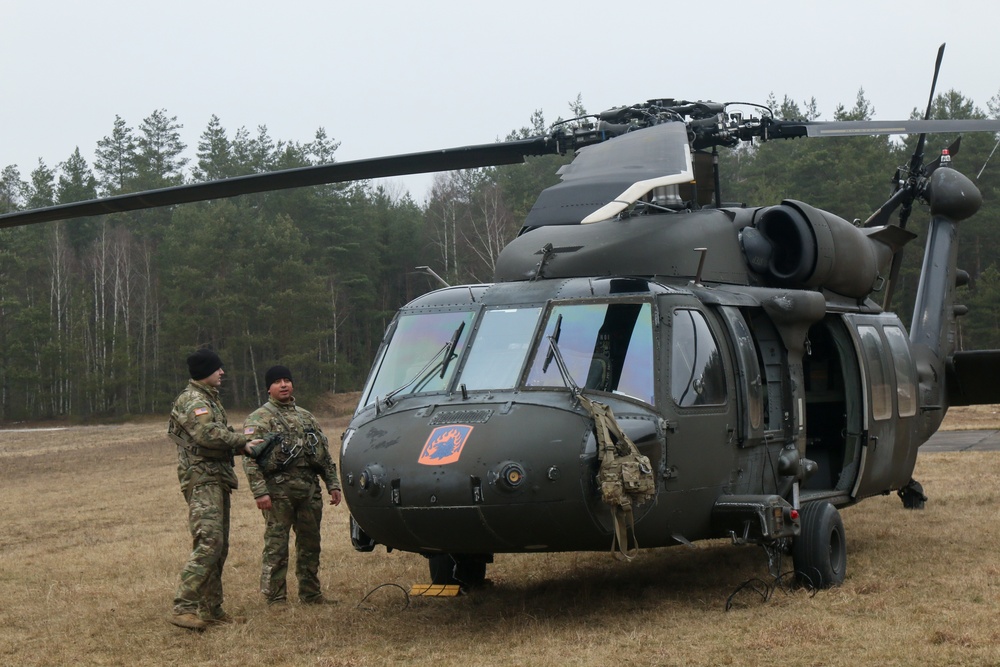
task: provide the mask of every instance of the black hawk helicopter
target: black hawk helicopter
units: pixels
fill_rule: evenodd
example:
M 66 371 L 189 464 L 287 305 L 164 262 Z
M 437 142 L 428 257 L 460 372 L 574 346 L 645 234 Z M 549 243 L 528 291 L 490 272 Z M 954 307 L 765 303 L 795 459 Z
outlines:
M 1000 368 L 1000 351 L 955 351 L 955 289 L 969 277 L 956 267 L 958 226 L 983 203 L 975 184 L 940 158 L 924 161 L 926 132 L 1000 131 L 1000 120 L 940 121 L 923 120 L 836 122 L 788 121 L 730 113 L 726 104 L 660 99 L 620 108 L 523 140 L 317 166 L 180 186 L 0 216 L 3 227 L 344 181 L 523 162 L 527 156 L 576 151 L 559 184 L 542 192 L 518 235 L 500 254 L 493 283 L 444 287 L 401 307 L 386 333 L 354 416 L 340 443 L 339 458 L 354 547 L 369 552 L 377 545 L 426 555 L 434 583 L 480 584 L 496 553 L 615 549 L 629 558 L 641 547 L 661 547 L 720 537 L 763 546 L 775 577 L 789 552 L 799 579 L 823 588 L 843 581 L 846 569 L 845 532 L 838 508 L 896 490 L 907 507 L 919 507 L 926 498 L 912 475 L 919 447 L 937 430 L 949 406 L 1000 402 L 994 378 Z M 920 134 L 912 161 L 896 174 L 893 196 L 861 226 L 798 200 L 765 206 L 724 205 L 719 190 L 717 150 L 747 141 L 876 134 Z M 902 248 L 915 236 L 905 225 L 914 202 L 928 204 L 931 218 L 910 332 L 890 309 Z M 884 303 L 873 301 L 872 291 L 883 285 Z

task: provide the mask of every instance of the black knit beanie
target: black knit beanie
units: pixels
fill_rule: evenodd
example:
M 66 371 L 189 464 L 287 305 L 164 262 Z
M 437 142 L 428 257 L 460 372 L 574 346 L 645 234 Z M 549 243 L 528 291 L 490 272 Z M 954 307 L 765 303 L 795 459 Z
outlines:
M 213 351 L 203 347 L 187 357 L 187 362 L 191 378 L 195 380 L 201 380 L 208 377 L 223 366 L 222 359 Z
M 265 376 L 265 387 L 268 388 L 275 382 L 283 378 L 287 379 L 291 382 L 293 382 L 292 376 L 290 371 L 287 367 L 280 365 L 275 365 L 267 370 Z

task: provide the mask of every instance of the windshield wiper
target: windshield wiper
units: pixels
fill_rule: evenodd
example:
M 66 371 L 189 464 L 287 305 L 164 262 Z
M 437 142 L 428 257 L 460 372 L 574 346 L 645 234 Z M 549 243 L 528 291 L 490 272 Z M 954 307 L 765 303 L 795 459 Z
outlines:
M 559 340 L 561 333 L 561 326 L 563 318 L 561 313 L 557 318 L 553 334 L 548 338 L 552 343 L 546 355 L 546 357 L 542 367 L 542 374 L 546 373 L 554 357 L 554 350 Z
M 574 381 L 565 363 L 558 345 L 557 336 L 558 332 L 549 337 L 550 347 L 544 367 L 554 358 L 564 383 L 567 387 L 571 389 L 574 396 L 579 396 L 582 392 L 581 388 Z
M 444 357 L 440 373 L 440 378 L 444 380 L 447 369 L 451 361 L 458 355 L 453 352 L 457 347 L 458 341 L 465 327 L 465 323 L 463 320 L 454 333 L 448 345 L 447 351 Z
M 542 368 L 542 372 L 546 373 L 553 359 L 556 361 L 561 376 L 565 385 L 572 390 L 574 395 L 579 395 L 581 391 L 580 387 L 575 383 L 566 365 L 559 348 L 558 343 L 561 333 L 561 327 L 563 319 L 562 313 L 557 319 L 552 336 L 547 337 L 550 343 Z

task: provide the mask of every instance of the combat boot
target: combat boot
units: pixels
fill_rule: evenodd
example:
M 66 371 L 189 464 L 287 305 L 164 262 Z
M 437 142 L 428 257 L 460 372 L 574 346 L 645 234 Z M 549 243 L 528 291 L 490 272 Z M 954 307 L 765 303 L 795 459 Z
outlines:
M 190 612 L 181 614 L 174 614 L 167 620 L 172 624 L 179 627 L 192 630 L 200 631 L 205 629 L 209 625 L 195 614 Z

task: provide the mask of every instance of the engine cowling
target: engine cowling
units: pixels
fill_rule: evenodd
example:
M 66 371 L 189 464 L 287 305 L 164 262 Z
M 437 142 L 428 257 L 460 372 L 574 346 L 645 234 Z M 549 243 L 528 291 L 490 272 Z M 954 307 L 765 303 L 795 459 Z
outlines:
M 784 287 L 823 288 L 852 298 L 862 298 L 871 292 L 882 272 L 887 268 L 895 249 L 876 234 L 881 228 L 868 230 L 857 227 L 840 217 L 799 201 L 786 200 L 780 205 L 761 209 L 756 215 L 752 226 L 741 231 L 741 243 L 751 269 L 770 283 Z

